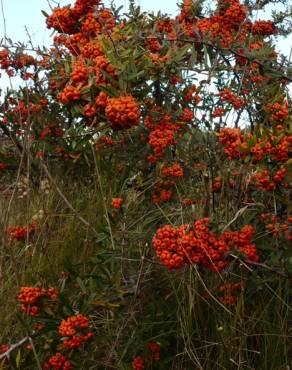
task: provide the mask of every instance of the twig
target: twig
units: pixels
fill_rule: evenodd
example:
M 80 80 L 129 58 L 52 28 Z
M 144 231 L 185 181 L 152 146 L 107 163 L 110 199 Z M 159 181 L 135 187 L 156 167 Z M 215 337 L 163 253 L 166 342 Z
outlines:
M 37 365 L 38 369 L 38 370 L 42 370 L 42 367 L 37 354 L 33 341 L 31 337 L 27 338 L 29 339 L 30 344 L 32 347 L 32 348 Z
M 222 228 L 222 232 L 223 232 L 234 222 L 244 213 L 249 206 L 248 205 L 238 210 L 238 211 L 235 215 L 233 219 L 225 225 L 223 229 Z
M 260 267 L 267 270 L 275 273 L 283 277 L 287 278 L 291 278 L 292 276 L 292 274 L 290 274 L 282 270 L 277 269 L 269 266 L 264 263 L 263 263 L 252 261 L 248 259 L 242 260 L 237 256 L 233 254 L 230 254 L 231 257 L 238 261 L 250 271 L 253 271 L 249 265 L 253 266 Z
M 7 351 L 1 354 L 0 355 L 0 360 L 6 357 L 7 358 L 9 359 L 11 352 L 12 352 L 17 348 L 21 346 L 25 343 L 31 339 L 31 337 L 29 336 L 27 336 L 23 338 L 18 342 L 16 343 L 11 345 Z
M 51 182 L 54 186 L 60 196 L 73 213 L 74 213 L 81 222 L 92 230 L 95 234 L 97 236 L 99 235 L 95 228 L 85 219 L 79 214 L 66 197 L 58 186 L 55 182 L 50 173 L 46 165 L 43 162 L 43 166 L 42 166 L 46 174 Z
M 95 171 L 95 172 L 97 176 L 98 183 L 100 190 L 101 198 L 102 200 L 105 213 L 105 218 L 108 225 L 110 236 L 112 247 L 113 250 L 115 250 L 115 244 L 114 237 L 112 231 L 109 214 L 106 202 L 105 193 L 104 195 L 101 177 L 99 170 L 98 163 L 97 164 L 96 154 L 94 150 L 93 146 L 91 146 L 93 158 L 94 159 Z
M 4 7 L 3 0 L 1 0 L 1 9 L 3 24 L 3 28 L 4 36 L 5 42 L 7 38 L 6 20 L 5 16 Z
M 290 278 L 292 277 L 292 274 L 287 273 L 281 270 L 274 268 L 271 267 L 263 263 L 256 262 L 248 260 L 245 261 L 245 262 L 250 265 L 257 266 L 275 273 L 283 277 Z

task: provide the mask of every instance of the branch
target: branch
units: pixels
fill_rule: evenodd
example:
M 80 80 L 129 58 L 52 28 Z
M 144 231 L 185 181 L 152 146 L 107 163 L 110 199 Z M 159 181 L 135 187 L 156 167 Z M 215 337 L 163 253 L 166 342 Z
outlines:
M 244 261 L 237 256 L 233 254 L 229 254 L 236 260 L 237 260 L 248 269 L 251 271 L 253 270 L 249 267 L 249 265 L 259 267 L 277 274 L 282 277 L 288 278 L 292 278 L 292 274 L 290 274 L 282 270 L 277 269 L 269 266 L 264 263 L 257 262 L 246 259 Z
M 1 354 L 0 355 L 0 360 L 6 357 L 7 358 L 9 359 L 11 352 L 12 352 L 17 348 L 21 346 L 25 343 L 31 339 L 31 337 L 29 336 L 27 336 L 23 338 L 18 342 L 16 343 L 11 345 L 7 351 Z
M 255 57 L 248 55 L 243 54 L 236 50 L 232 48 L 233 47 L 227 48 L 221 47 L 210 42 L 204 41 L 203 42 L 202 38 L 198 40 L 194 39 L 190 39 L 178 38 L 175 40 L 166 38 L 165 40 L 168 41 L 180 41 L 185 43 L 194 44 L 200 44 L 213 48 L 213 50 L 217 51 L 224 54 L 224 53 L 228 52 L 234 55 L 234 56 L 243 57 L 249 61 L 250 62 L 255 63 L 266 71 L 269 72 L 276 72 L 279 74 L 279 78 L 284 79 L 290 82 L 292 82 L 292 77 L 289 77 L 284 73 L 275 68 L 270 67 L 268 70 L 266 65 Z M 152 37 L 153 36 L 143 37 L 144 36 L 140 37 L 143 39 L 147 39 Z M 159 35 L 164 36 L 161 33 L 157 35 Z M 278 65 L 282 67 L 283 66 L 278 63 Z
M 0 127 L 3 132 L 8 138 L 12 140 L 13 144 L 17 147 L 20 153 L 24 152 L 23 151 L 23 148 L 19 141 L 16 138 L 9 130 L 4 124 L 0 123 Z
M 68 207 L 84 225 L 92 230 L 96 236 L 99 236 L 98 232 L 96 230 L 92 225 L 92 224 L 82 217 L 72 205 L 64 194 L 58 186 L 52 177 L 47 167 L 43 162 L 42 165 L 42 166 L 47 176 L 51 182 L 54 186 L 56 190 L 65 203 Z
M 245 261 L 245 262 L 250 265 L 257 266 L 275 273 L 283 277 L 290 278 L 292 277 L 292 274 L 287 273 L 284 271 L 274 268 L 271 267 L 263 263 L 256 262 L 248 260 Z

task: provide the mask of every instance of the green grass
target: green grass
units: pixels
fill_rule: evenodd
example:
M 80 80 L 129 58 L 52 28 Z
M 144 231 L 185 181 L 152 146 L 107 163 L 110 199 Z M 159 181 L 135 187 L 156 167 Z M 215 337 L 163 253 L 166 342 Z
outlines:
M 15 343 L 27 333 L 15 315 L 19 310 L 17 299 L 19 287 L 24 285 L 55 286 L 66 294 L 72 305 L 89 313 L 96 328 L 95 340 L 82 365 L 84 369 L 129 369 L 133 358 L 144 351 L 148 341 L 155 340 L 161 344 L 162 358 L 159 369 L 187 370 L 191 369 L 216 370 L 222 369 L 287 370 L 291 362 L 291 329 L 288 324 L 291 311 L 289 304 L 289 284 L 285 279 L 275 276 L 266 280 L 266 274 L 251 272 L 243 267 L 238 271 L 231 269 L 219 275 L 207 273 L 191 265 L 179 271 L 168 271 L 155 260 L 150 241 L 157 227 L 166 222 L 189 222 L 194 211 L 184 212 L 179 208 L 168 205 L 159 207 L 149 204 L 144 190 L 127 187 L 128 174 L 119 179 L 101 161 L 89 177 L 78 177 L 56 175 L 50 179 L 50 188 L 47 194 L 36 184 L 30 183 L 28 196 L 20 200 L 16 195 L 12 200 L 1 198 L 1 213 L 3 242 L 0 256 L 1 268 L 0 303 L 2 317 L 6 319 L 0 321 L 0 343 Z M 44 211 L 37 233 L 25 242 L 19 242 L 9 247 L 4 231 L 8 225 L 26 225 L 39 210 Z M 232 278 L 246 283 L 245 289 L 240 293 L 235 306 L 226 307 L 217 298 L 217 287 L 223 282 L 229 282 Z M 111 198 L 121 194 L 125 197 L 123 210 L 114 216 L 110 204 Z M 201 211 L 197 205 L 196 214 Z

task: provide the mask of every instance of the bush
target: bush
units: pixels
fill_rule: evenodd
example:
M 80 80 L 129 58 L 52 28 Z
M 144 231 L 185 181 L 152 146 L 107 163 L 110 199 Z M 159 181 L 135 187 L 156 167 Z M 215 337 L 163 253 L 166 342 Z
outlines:
M 265 10 L 269 2 L 218 1 L 213 11 L 206 11 L 203 2 L 184 1 L 176 18 L 144 13 L 132 3 L 126 15 L 116 8 L 107 9 L 97 0 L 77 0 L 73 6 L 55 8 L 46 18 L 47 26 L 55 31 L 52 49 L 36 49 L 31 56 L 23 46 L 6 43 L 0 51 L 0 67 L 11 78 L 19 76 L 25 83 L 18 88 L 4 93 L 0 109 L 1 145 L 0 149 L 2 245 L 0 259 L 3 283 L 0 292 L 4 321 L 0 322 L 2 343 L 0 359 L 2 369 L 220 369 L 287 369 L 292 358 L 289 340 L 292 334 L 290 329 L 292 255 L 291 250 L 291 101 L 289 90 L 291 80 L 291 62 L 275 50 L 275 37 L 290 33 L 288 11 L 273 14 L 273 20 L 256 20 L 258 9 Z

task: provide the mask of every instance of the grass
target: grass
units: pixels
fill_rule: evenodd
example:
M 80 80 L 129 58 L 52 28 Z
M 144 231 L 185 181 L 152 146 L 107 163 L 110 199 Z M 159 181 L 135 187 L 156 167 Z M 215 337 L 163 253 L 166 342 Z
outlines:
M 161 344 L 162 354 L 160 369 L 186 370 L 190 369 L 217 370 L 221 369 L 288 370 L 291 363 L 291 348 L 289 344 L 292 334 L 289 325 L 290 306 L 288 281 L 280 277 L 269 278 L 255 270 L 251 271 L 242 266 L 238 271 L 231 269 L 219 275 L 204 272 L 193 265 L 178 271 L 166 271 L 153 256 L 150 240 L 157 228 L 163 223 L 188 222 L 194 210 L 187 212 L 168 205 L 163 206 L 145 205 L 147 183 L 141 190 L 129 185 L 129 173 L 118 178 L 102 161 L 96 163 L 91 175 L 81 173 L 79 178 L 69 175 L 43 173 L 43 178 L 47 179 L 46 191 L 41 183 L 29 182 L 26 196 L 15 191 L 14 198 L 1 196 L 1 219 L 2 231 L 0 303 L 4 320 L 0 321 L 0 343 L 15 343 L 27 333 L 17 318 L 18 307 L 17 296 L 19 288 L 24 285 L 55 286 L 68 297 L 73 307 L 89 312 L 96 329 L 95 342 L 80 368 L 87 369 L 130 369 L 131 360 L 139 353 L 144 353 L 148 341 L 155 340 Z M 41 215 L 37 220 L 39 230 L 25 241 L 9 245 L 4 236 L 7 225 L 27 225 L 34 215 Z M 222 304 L 217 297 L 217 286 L 233 279 L 246 282 L 246 286 L 239 294 L 236 305 L 229 307 Z M 114 213 L 110 206 L 111 198 L 124 194 L 125 202 L 122 211 Z M 10 179 L 13 189 L 17 189 L 16 179 Z M 178 185 L 177 192 L 182 199 L 181 190 Z

